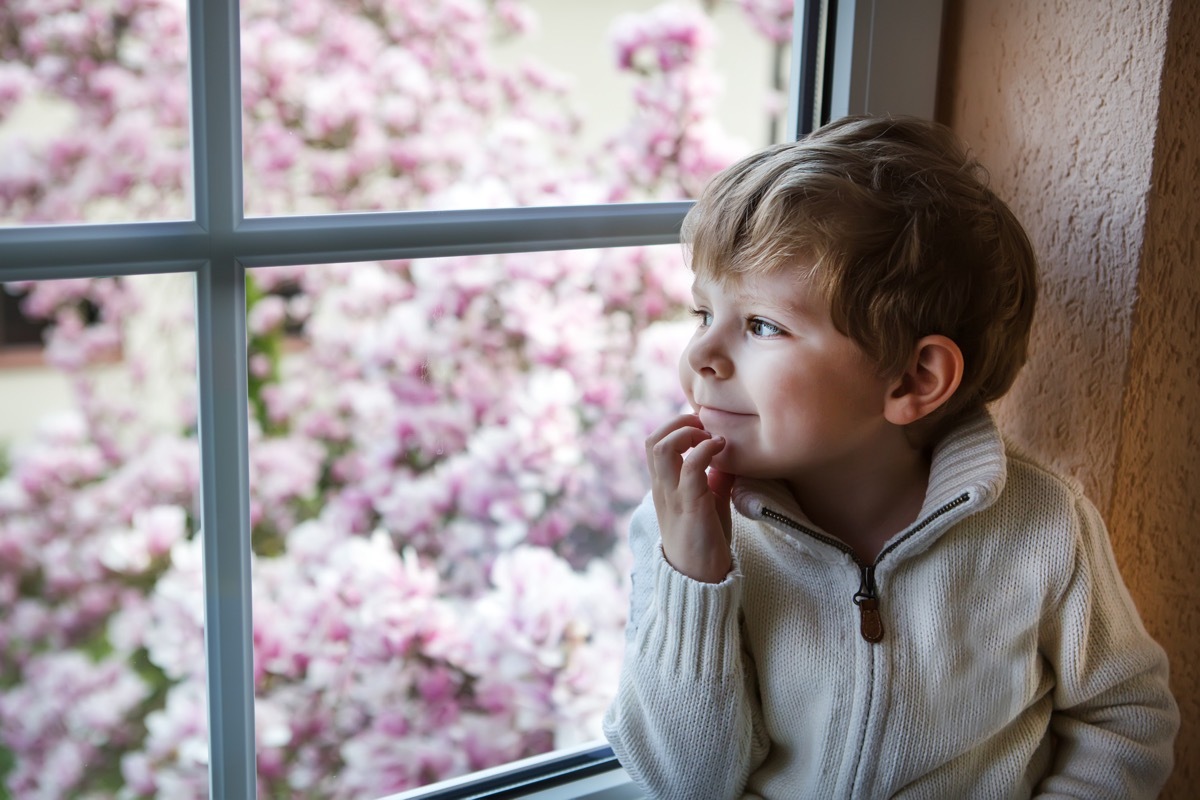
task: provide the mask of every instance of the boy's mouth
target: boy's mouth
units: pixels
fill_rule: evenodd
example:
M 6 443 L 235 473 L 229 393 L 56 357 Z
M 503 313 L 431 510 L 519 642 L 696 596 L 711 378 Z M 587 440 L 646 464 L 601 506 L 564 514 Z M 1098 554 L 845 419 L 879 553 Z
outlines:
M 705 426 L 708 427 L 708 420 L 715 422 L 733 422 L 747 419 L 755 415 L 740 412 L 732 411 L 712 406 L 700 405 L 697 412 Z

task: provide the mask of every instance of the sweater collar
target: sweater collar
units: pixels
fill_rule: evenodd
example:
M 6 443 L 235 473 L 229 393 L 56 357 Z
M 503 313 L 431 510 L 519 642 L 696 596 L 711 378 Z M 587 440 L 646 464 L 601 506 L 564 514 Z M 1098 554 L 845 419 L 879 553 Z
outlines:
M 924 517 L 964 494 L 969 494 L 971 511 L 978 511 L 994 502 L 1003 489 L 1007 478 L 1007 461 L 1004 444 L 999 431 L 990 413 L 983 411 L 960 424 L 936 445 L 932 457 L 929 481 L 920 517 Z
M 928 525 L 934 518 L 947 523 L 990 506 L 1003 490 L 1007 476 L 1007 462 L 1003 440 L 990 412 L 982 411 L 951 430 L 934 448 L 926 494 L 916 525 L 921 528 L 919 539 L 930 541 L 946 524 Z M 738 478 L 732 492 L 733 505 L 743 516 L 761 520 L 764 508 L 773 509 L 809 527 L 814 527 L 782 481 Z M 901 535 L 917 534 L 918 530 L 910 528 Z M 953 506 L 953 511 L 946 513 L 947 506 Z

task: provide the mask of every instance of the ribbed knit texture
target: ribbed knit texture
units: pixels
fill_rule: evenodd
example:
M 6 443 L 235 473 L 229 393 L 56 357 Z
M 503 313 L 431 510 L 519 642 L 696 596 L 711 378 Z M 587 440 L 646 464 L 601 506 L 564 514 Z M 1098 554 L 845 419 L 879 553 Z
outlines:
M 860 584 L 860 567 L 843 551 L 790 526 L 762 518 L 764 507 L 815 529 L 778 484 L 739 481 L 734 493 L 734 571 L 720 584 L 699 584 L 674 571 L 663 557 L 654 511 L 648 499 L 635 515 L 630 538 L 635 563 L 626 656 L 618 695 L 605 719 L 605 732 L 621 762 L 650 797 L 686 799 L 756 797 L 783 800 L 810 798 L 1148 798 L 1156 796 L 1170 770 L 1179 712 L 1168 690 L 1166 655 L 1147 635 L 1117 571 L 1102 520 L 1077 486 L 1024 459 L 1007 455 L 991 418 L 983 414 L 955 431 L 936 450 L 921 518 L 885 546 L 874 571 L 885 638 L 873 645 L 859 635 L 859 611 L 852 599 Z

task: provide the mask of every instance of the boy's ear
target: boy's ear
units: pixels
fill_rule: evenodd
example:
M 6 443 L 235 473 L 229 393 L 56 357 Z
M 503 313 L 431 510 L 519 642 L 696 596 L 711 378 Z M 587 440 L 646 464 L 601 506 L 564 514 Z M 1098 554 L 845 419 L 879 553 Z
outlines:
M 907 368 L 889 388 L 885 401 L 884 416 L 891 423 L 903 426 L 918 421 L 940 408 L 958 388 L 963 377 L 964 363 L 961 351 L 954 341 L 943 335 L 929 335 L 917 341 Z

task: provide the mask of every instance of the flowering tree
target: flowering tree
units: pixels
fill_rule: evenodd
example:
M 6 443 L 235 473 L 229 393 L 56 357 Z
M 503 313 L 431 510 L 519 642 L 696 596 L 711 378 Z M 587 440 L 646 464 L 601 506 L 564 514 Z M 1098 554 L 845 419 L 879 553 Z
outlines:
M 625 608 L 621 538 L 626 516 L 644 493 L 640 442 L 681 401 L 674 376 L 687 283 L 677 248 L 640 248 L 263 269 L 248 278 L 256 716 L 259 787 L 264 796 L 357 798 L 391 792 L 593 738 L 619 668 Z M 71 379 L 77 411 L 49 419 L 0 466 L 0 772 L 12 797 L 201 797 L 207 793 L 207 743 L 194 396 L 172 397 L 166 422 L 148 419 L 133 402 L 151 378 L 191 382 L 190 309 L 149 277 L 18 283 L 25 315 L 48 321 L 46 359 Z M 617 67 L 634 75 L 635 116 L 592 154 L 571 146 L 579 125 L 566 79 L 535 63 L 501 66 L 494 49 L 537 23 L 518 0 L 246 0 L 242 11 L 246 198 L 249 213 L 492 206 L 686 198 L 740 151 L 713 119 L 714 81 L 708 59 L 715 32 L 703 10 L 671 5 L 619 19 L 613 31 Z M 78 119 L 51 140 L 12 142 L 0 166 L 0 217 L 33 222 L 109 218 L 117 201 L 125 217 L 186 215 L 187 108 L 182 0 L 10 0 L 0 7 L 0 119 L 29 96 L 67 99 Z M 784 25 L 782 3 L 740 1 L 752 18 Z M 145 331 L 174 345 L 148 362 Z M 120 380 L 97 383 L 93 364 L 107 360 Z

